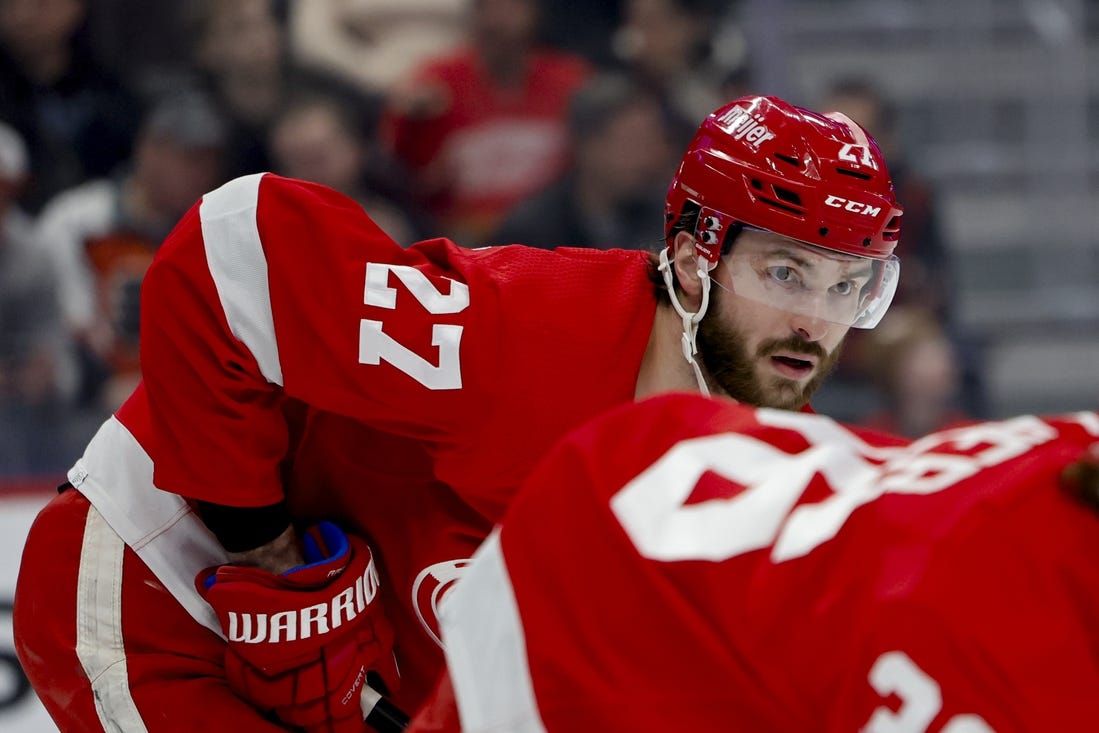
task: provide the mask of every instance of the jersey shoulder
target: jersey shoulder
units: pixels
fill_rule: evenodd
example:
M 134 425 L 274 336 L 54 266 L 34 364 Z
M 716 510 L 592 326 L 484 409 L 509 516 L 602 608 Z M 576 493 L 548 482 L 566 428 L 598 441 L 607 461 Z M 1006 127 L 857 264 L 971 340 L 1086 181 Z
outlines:
M 644 669 L 658 658 L 664 671 L 707 669 L 724 680 L 745 672 L 745 685 L 760 687 L 760 693 L 728 701 L 742 714 L 802 716 L 789 729 L 829 710 L 827 730 L 851 730 L 892 712 L 885 699 L 894 691 L 904 701 L 929 686 L 941 691 L 943 716 L 987 720 L 1003 731 L 1022 720 L 1033 730 L 1076 729 L 1061 723 L 1081 719 L 1085 689 L 1096 684 L 1094 619 L 1099 610 L 1099 517 L 1059 490 L 1059 470 L 1099 436 L 1092 412 L 1065 419 L 1016 418 L 937 433 L 912 443 L 847 428 L 825 417 L 765 410 L 689 395 L 669 395 L 617 410 L 571 435 L 531 478 L 502 527 L 501 542 L 527 628 L 527 646 L 537 663 L 558 664 L 570 634 L 589 629 L 588 657 L 612 649 Z M 677 648 L 635 642 L 652 627 L 676 629 Z M 587 610 L 602 593 L 619 612 L 613 623 Z M 569 528 L 584 539 L 578 551 L 553 540 Z M 537 553 L 548 547 L 566 572 L 560 579 Z M 889 687 L 897 677 L 919 681 L 919 689 Z M 760 708 L 760 700 L 784 700 L 781 711 Z M 1079 701 L 1064 705 L 1068 688 Z

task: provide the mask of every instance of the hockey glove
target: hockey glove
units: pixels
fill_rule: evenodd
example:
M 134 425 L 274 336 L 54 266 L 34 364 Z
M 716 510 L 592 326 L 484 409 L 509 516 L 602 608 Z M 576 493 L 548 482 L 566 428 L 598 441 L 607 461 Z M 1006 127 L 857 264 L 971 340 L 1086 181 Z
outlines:
M 227 639 L 226 668 L 228 683 L 237 694 L 261 710 L 274 712 L 281 721 L 313 733 L 361 733 L 365 730 L 360 707 L 360 694 L 369 672 L 377 673 L 392 692 L 399 681 L 392 652 L 393 633 L 377 598 L 378 578 L 370 549 L 360 538 L 349 536 L 332 523 L 323 522 L 306 531 L 303 538 L 305 564 L 277 575 L 251 566 L 224 565 L 208 568 L 196 577 L 196 587 L 215 611 Z

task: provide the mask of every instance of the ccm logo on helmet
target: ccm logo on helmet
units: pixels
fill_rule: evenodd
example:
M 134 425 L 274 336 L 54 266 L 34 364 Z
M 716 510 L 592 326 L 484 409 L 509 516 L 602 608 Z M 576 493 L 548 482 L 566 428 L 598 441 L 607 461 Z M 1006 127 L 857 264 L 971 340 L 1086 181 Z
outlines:
M 717 123 L 724 127 L 734 139 L 747 143 L 757 149 L 762 143 L 775 137 L 774 133 L 764 124 L 762 115 L 753 115 L 738 105 L 732 107 L 717 119 Z
M 873 217 L 878 215 L 881 211 L 881 207 L 876 207 L 830 194 L 825 200 L 826 205 L 836 208 L 841 208 L 848 211 Z

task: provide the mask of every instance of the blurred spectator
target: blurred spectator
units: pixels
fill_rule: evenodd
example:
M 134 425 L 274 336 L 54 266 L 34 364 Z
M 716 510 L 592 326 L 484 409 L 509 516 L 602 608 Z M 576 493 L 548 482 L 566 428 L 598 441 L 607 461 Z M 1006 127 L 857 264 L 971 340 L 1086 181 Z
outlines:
M 660 97 L 623 76 L 607 74 L 595 77 L 576 93 L 570 106 L 569 129 L 574 164 L 559 180 L 513 209 L 490 243 L 521 243 L 548 249 L 561 245 L 597 248 L 651 248 L 662 244 L 663 202 L 667 192 L 665 183 L 672 175 L 679 156 L 671 141 L 671 129 Z
M 352 80 L 366 91 L 383 93 L 428 58 L 451 52 L 464 38 L 463 22 L 470 0 L 327 0 L 323 2 L 297 2 L 292 4 L 289 21 L 290 42 L 294 57 L 304 64 L 330 71 Z
M 961 401 L 961 363 L 953 345 L 934 314 L 925 308 L 911 305 L 892 308 L 878 327 L 867 332 L 862 355 L 867 363 L 873 365 L 872 381 L 882 400 L 882 409 L 862 421 L 865 426 L 913 438 L 969 420 Z
M 35 238 L 32 219 L 15 204 L 20 188 L 26 180 L 29 156 L 24 142 L 10 126 L 0 123 L 0 475 L 28 474 L 58 469 L 73 456 L 63 453 L 58 437 L 63 430 L 65 417 L 60 410 L 73 386 L 72 366 L 61 321 L 56 280 L 47 255 Z
M 416 208 L 409 185 L 401 188 L 402 175 L 395 170 L 395 163 L 386 159 L 386 154 L 365 132 L 369 126 L 355 114 L 354 110 L 335 97 L 318 94 L 306 94 L 289 103 L 272 127 L 270 145 L 274 161 L 273 171 L 288 176 L 321 183 L 355 199 L 383 230 L 396 241 L 404 246 L 433 235 L 425 213 Z
M 745 49 L 745 55 L 729 67 L 721 80 L 720 87 L 720 94 L 723 99 L 733 99 L 752 94 L 767 94 L 772 93 L 760 88 L 757 81 L 752 59 Z
M 552 7 L 553 11 L 544 15 L 541 37 L 549 46 L 580 55 L 594 65 L 605 69 L 613 66 L 616 60 L 612 43 L 608 42 L 621 22 L 623 0 L 553 0 Z
M 896 251 L 903 263 L 904 270 L 894 301 L 899 304 L 917 303 L 930 308 L 944 323 L 950 320 L 954 279 L 948 251 L 942 238 L 933 188 L 930 182 L 913 170 L 898 133 L 896 111 L 893 104 L 873 82 L 864 77 L 846 77 L 835 81 L 828 87 L 818 109 L 840 111 L 864 127 L 878 143 L 887 161 L 898 199 L 904 207 L 903 235 Z
M 157 102 L 141 126 L 130 165 L 114 177 L 94 180 L 58 195 L 44 210 L 38 227 L 41 240 L 53 258 L 59 279 L 65 325 L 77 345 L 81 363 L 80 402 L 110 412 L 133 388 L 139 378 L 138 343 L 140 283 L 158 245 L 183 214 L 206 192 L 222 182 L 223 151 L 226 138 L 226 125 L 206 96 L 195 91 L 182 91 Z
M 88 5 L 88 32 L 95 55 L 125 86 L 143 100 L 155 99 L 192 80 L 193 72 L 186 19 L 192 0 L 96 0 Z
M 240 175 L 271 170 L 273 163 L 269 147 L 271 127 L 299 88 L 340 96 L 345 104 L 364 109 L 380 106 L 380 97 L 366 94 L 340 76 L 296 63 L 288 51 L 285 2 L 281 0 L 191 0 L 189 18 L 195 63 L 208 89 L 230 124 L 229 143 L 226 147 L 226 176 L 230 178 Z
M 887 161 L 898 199 L 904 209 L 901 240 L 895 251 L 903 263 L 895 301 L 898 306 L 913 305 L 925 310 L 934 317 L 950 342 L 962 384 L 960 400 L 963 410 L 977 419 L 986 415 L 983 361 L 978 340 L 964 333 L 956 320 L 953 310 L 954 273 L 948 247 L 943 239 L 932 184 L 912 168 L 899 133 L 896 108 L 883 90 L 867 77 L 856 76 L 837 79 L 828 86 L 817 109 L 841 111 L 866 128 L 879 144 Z M 834 379 L 827 389 L 836 390 L 847 384 L 852 388 L 881 370 L 881 365 L 874 361 L 882 353 L 861 343 L 872 336 L 869 332 L 852 330 L 848 337 L 849 358 L 842 360 Z M 857 422 L 865 415 L 851 414 L 846 417 Z
M 283 105 L 289 71 L 285 48 L 285 28 L 275 0 L 192 0 L 189 18 L 195 62 L 213 96 L 230 124 L 229 143 L 226 148 L 226 177 L 270 170 L 271 164 L 267 146 L 268 128 Z
M 623 21 L 613 37 L 613 44 L 616 56 L 627 72 L 668 99 L 677 115 L 685 145 L 697 126 L 698 122 L 726 100 L 722 95 L 722 85 L 728 73 L 715 60 L 712 51 L 713 34 L 718 27 L 724 5 L 716 0 L 624 0 Z
M 385 132 L 398 158 L 411 168 L 420 193 L 438 219 L 444 234 L 463 245 L 479 245 L 499 224 L 507 210 L 558 176 L 567 166 L 566 112 L 569 99 L 590 73 L 588 64 L 579 57 L 543 48 L 536 41 L 541 8 L 538 0 L 473 0 L 466 45 L 449 55 L 426 63 L 393 89 Z
M 139 104 L 93 57 L 83 23 L 87 6 L 85 0 L 0 0 L 0 117 L 12 125 L 26 141 L 30 156 L 30 177 L 19 201 L 28 212 L 35 213 L 57 192 L 109 172 L 128 156 L 139 113 Z

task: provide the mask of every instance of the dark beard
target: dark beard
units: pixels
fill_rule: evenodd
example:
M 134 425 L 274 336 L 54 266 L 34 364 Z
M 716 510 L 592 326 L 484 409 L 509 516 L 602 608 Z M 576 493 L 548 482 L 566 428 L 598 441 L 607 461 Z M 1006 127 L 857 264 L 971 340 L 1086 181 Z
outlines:
M 764 341 L 757 350 L 754 361 L 747 351 L 747 340 L 743 332 L 722 322 L 717 316 L 719 299 L 726 296 L 715 288 L 711 292 L 711 305 L 699 326 L 697 344 L 701 361 L 715 383 L 735 400 L 755 406 L 794 410 L 803 408 L 834 367 L 842 349 L 842 341 L 829 355 L 818 343 L 806 341 L 795 336 Z M 757 378 L 754 366 L 780 351 L 790 351 L 817 357 L 817 372 L 804 386 L 795 381 L 775 375 L 763 383 Z

